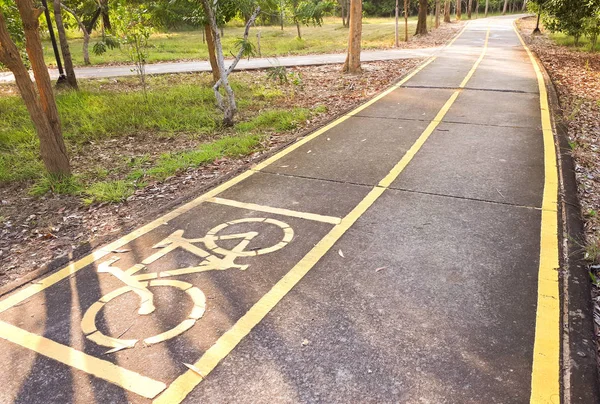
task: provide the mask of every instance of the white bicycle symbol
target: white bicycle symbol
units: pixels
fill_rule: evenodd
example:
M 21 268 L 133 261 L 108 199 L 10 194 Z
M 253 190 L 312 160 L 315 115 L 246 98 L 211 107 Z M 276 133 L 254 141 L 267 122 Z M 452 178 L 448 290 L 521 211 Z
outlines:
M 154 295 L 149 288 L 160 286 L 174 287 L 184 291 L 193 303 L 193 309 L 185 320 L 171 329 L 143 340 L 146 345 L 150 345 L 165 341 L 183 333 L 192 327 L 204 315 L 206 303 L 206 296 L 200 289 L 189 283 L 165 278 L 170 278 L 181 275 L 217 270 L 237 269 L 246 270 L 249 265 L 239 265 L 235 263 L 236 258 L 256 256 L 274 252 L 284 247 L 293 239 L 294 233 L 292 228 L 287 224 L 278 220 L 261 218 L 247 218 L 227 222 L 212 229 L 203 238 L 187 239 L 183 237 L 183 230 L 178 230 L 153 247 L 161 250 L 125 271 L 113 265 L 121 258 L 113 257 L 99 265 L 97 272 L 102 273 L 109 273 L 121 281 L 126 285 L 103 296 L 86 311 L 81 322 L 82 330 L 86 337 L 99 345 L 112 348 L 111 352 L 136 346 L 138 339 L 121 339 L 106 335 L 96 328 L 96 318 L 105 305 L 120 296 L 130 292 L 135 293 L 140 299 L 138 315 L 149 315 L 155 311 Z M 283 239 L 274 245 L 253 250 L 246 250 L 250 242 L 260 234 L 253 231 L 242 233 L 218 235 L 229 226 L 244 223 L 262 223 L 274 225 L 283 230 Z M 191 252 L 203 260 L 197 266 L 157 272 L 137 274 L 155 261 L 178 248 Z M 241 240 L 235 247 L 228 249 L 219 246 L 216 242 L 220 240 Z M 205 249 L 194 244 L 204 243 Z

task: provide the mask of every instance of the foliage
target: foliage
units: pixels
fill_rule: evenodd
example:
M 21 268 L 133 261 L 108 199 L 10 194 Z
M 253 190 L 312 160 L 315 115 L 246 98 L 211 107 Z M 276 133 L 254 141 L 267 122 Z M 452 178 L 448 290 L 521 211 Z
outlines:
M 278 81 L 280 85 L 281 84 L 288 83 L 288 79 L 287 70 L 285 66 L 274 66 L 268 69 L 267 70 L 267 77 L 268 79 L 274 81 Z
M 579 40 L 583 35 L 587 35 L 594 44 L 598 37 L 600 21 L 600 0 L 548 0 L 544 2 L 536 1 L 543 13 L 544 17 L 544 25 L 552 32 L 562 32 L 573 37 L 577 47 Z
M 335 5 L 332 1 L 326 0 L 291 0 L 291 9 L 294 21 L 306 25 L 313 24 L 318 26 L 322 25 L 324 16 L 333 10 Z
M 256 47 L 253 43 L 246 39 L 241 38 L 237 40 L 236 39 L 235 46 L 241 53 L 243 58 L 247 58 L 248 60 L 252 57 L 256 55 Z
M 11 35 L 11 37 L 17 46 L 22 46 L 24 43 L 24 32 L 17 8 L 13 1 L 7 0 L 0 0 L 0 10 L 4 16 L 7 26 L 8 30 Z
M 147 8 L 143 5 L 134 6 L 124 3 L 122 3 L 117 6 L 116 17 L 114 24 L 115 31 L 119 37 L 121 42 L 126 48 L 130 60 L 134 63 L 136 72 L 143 87 L 145 97 L 147 90 L 146 81 L 146 72 L 145 68 L 149 54 L 149 39 L 152 32 L 151 22 L 151 14 Z
M 121 44 L 118 39 L 110 35 L 105 34 L 99 41 L 94 44 L 93 49 L 93 53 L 98 56 L 103 54 L 110 50 L 116 49 L 120 48 Z

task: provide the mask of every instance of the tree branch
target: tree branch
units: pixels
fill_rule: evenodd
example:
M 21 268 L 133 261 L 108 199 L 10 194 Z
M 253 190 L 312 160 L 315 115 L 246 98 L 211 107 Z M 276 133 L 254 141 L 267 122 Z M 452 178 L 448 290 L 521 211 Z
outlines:
M 250 27 L 253 25 L 261 10 L 261 8 L 257 7 L 246 24 L 243 39 L 244 43 L 248 39 Z M 243 55 L 244 47 L 242 46 L 238 52 L 238 53 L 231 65 L 226 72 L 228 76 L 235 68 Z

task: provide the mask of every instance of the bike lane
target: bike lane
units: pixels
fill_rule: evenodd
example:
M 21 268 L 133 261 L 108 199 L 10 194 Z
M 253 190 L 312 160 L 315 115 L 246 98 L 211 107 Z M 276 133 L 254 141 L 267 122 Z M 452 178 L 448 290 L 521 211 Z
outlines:
M 0 347 L 16 367 L 0 371 L 4 386 L 1 402 L 180 402 L 259 402 L 336 401 L 523 402 L 530 397 L 536 311 L 544 158 L 536 77 L 507 21 L 488 27 L 486 23 L 470 24 L 451 46 L 386 93 L 247 172 L 85 259 L 0 301 Z M 152 298 L 155 312 L 141 317 L 137 311 Z M 505 75 L 516 77 L 525 85 L 514 90 Z M 192 240 L 167 253 L 178 237 Z M 238 248 L 232 262 L 219 262 Z M 208 269 L 206 257 L 216 262 Z M 213 229 L 212 244 L 205 242 Z

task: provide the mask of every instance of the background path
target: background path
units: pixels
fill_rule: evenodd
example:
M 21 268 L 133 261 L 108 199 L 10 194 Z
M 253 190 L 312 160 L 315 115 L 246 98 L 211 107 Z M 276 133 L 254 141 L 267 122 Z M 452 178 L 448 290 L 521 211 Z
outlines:
M 513 17 L 475 21 L 451 44 L 388 91 L 235 178 L 64 269 L 0 300 L 0 345 L 5 365 L 0 370 L 0 402 L 194 403 L 203 402 L 269 403 L 324 402 L 532 403 L 595 402 L 597 397 L 581 395 L 571 387 L 578 382 L 569 369 L 585 357 L 595 358 L 593 343 L 576 352 L 560 352 L 570 330 L 561 328 L 561 314 L 583 316 L 589 313 L 569 313 L 567 297 L 559 295 L 556 155 L 543 78 L 512 26 Z
M 273 58 L 257 58 L 240 60 L 235 70 L 243 70 L 262 69 L 277 66 L 283 66 L 287 67 L 298 66 L 321 65 L 343 63 L 347 54 L 330 54 L 295 56 L 288 56 Z M 366 62 L 430 57 L 442 48 L 440 47 L 417 49 L 398 49 L 365 51 L 361 52 L 361 60 Z M 149 64 L 146 66 L 147 74 L 160 74 L 194 72 L 203 72 L 212 71 L 208 61 L 191 61 L 189 62 L 170 62 Z M 136 74 L 132 66 L 123 65 L 121 66 L 93 67 L 80 67 L 75 69 L 78 78 L 101 78 L 131 76 Z M 11 72 L 0 72 L 0 83 L 9 83 L 15 81 Z M 50 68 L 51 79 L 58 79 L 58 71 Z

